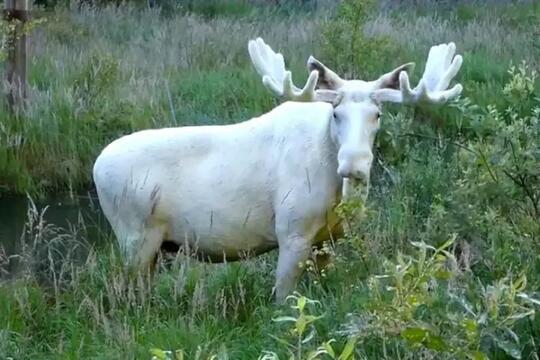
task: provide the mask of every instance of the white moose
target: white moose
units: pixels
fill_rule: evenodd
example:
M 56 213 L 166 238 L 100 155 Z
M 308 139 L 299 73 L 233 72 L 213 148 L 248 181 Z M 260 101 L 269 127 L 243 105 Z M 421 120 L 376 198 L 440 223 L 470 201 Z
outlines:
M 101 206 L 116 235 L 127 265 L 146 272 L 153 267 L 161 247 L 174 245 L 176 250 L 187 246 L 203 259 L 213 261 L 236 260 L 246 255 L 263 253 L 279 247 L 275 289 L 277 301 L 281 301 L 293 290 L 301 274 L 300 263 L 308 259 L 312 247 L 329 238 L 339 226 L 339 221 L 333 210 L 340 201 L 350 180 L 369 181 L 373 141 L 379 127 L 381 104 L 386 101 L 401 103 L 443 103 L 459 95 L 462 89 L 460 84 L 446 90 L 462 64 L 462 56 L 455 55 L 455 45 L 451 43 L 431 47 L 423 76 L 416 88 L 411 89 L 406 71 L 413 69 L 414 63 L 405 64 L 373 81 L 344 80 L 311 56 L 307 63 L 310 74 L 304 89 L 295 88 L 291 80 L 291 73 L 285 69 L 283 58 L 259 38 L 248 43 L 251 59 L 265 86 L 277 95 L 289 101 L 259 117 L 234 125 L 169 128 L 140 131 L 116 140 L 106 147 L 95 162 L 93 174 Z

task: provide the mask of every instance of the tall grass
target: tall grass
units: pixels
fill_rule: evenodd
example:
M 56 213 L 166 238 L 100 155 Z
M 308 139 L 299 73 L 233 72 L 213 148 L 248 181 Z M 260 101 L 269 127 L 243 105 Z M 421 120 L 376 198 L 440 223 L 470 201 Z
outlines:
M 103 8 L 81 5 L 44 15 L 48 21 L 35 31 L 32 37 L 29 81 L 31 86 L 29 107 L 18 117 L 10 117 L 3 112 L 2 126 L 1 183 L 11 192 L 39 191 L 88 186 L 91 165 L 101 148 L 116 137 L 142 128 L 199 124 L 226 123 L 247 119 L 271 108 L 273 99 L 267 95 L 249 66 L 246 45 L 250 37 L 263 34 L 274 43 L 289 49 L 293 61 L 308 55 L 317 24 L 307 17 L 299 19 L 255 16 L 240 19 L 220 18 L 208 21 L 194 15 L 161 16 L 158 10 L 141 10 L 128 6 L 111 6 Z
M 14 193 L 30 192 L 36 194 L 69 188 L 78 189 L 90 186 L 90 168 L 99 151 L 110 141 L 124 134 L 144 128 L 201 124 L 218 124 L 242 121 L 270 109 L 276 103 L 263 87 L 249 63 L 245 44 L 251 38 L 260 36 L 284 53 L 298 81 L 303 81 L 306 74 L 304 64 L 309 54 L 322 54 L 322 26 L 331 15 L 326 6 L 317 12 L 297 12 L 290 16 L 266 9 L 239 17 L 221 17 L 207 18 L 180 12 L 163 16 L 159 9 L 142 9 L 129 5 L 98 7 L 82 3 L 42 14 L 45 20 L 31 35 L 29 74 L 30 92 L 28 106 L 15 117 L 3 112 L 0 116 L 0 182 L 2 191 Z M 533 66 L 539 66 L 533 26 L 529 29 L 500 18 L 478 16 L 463 22 L 453 14 L 418 14 L 412 9 L 380 15 L 366 25 L 366 34 L 389 36 L 400 55 L 381 59 L 372 59 L 367 76 L 375 77 L 400 63 L 412 60 L 422 63 L 431 44 L 454 39 L 467 60 L 461 78 L 467 92 L 475 101 L 487 103 L 495 100 L 489 88 L 502 86 L 509 62 L 526 60 Z M 333 54 L 324 54 L 323 61 L 331 66 L 342 67 L 347 64 L 336 64 Z
M 149 347 L 172 347 L 182 344 L 187 351 L 208 354 L 226 345 L 232 349 L 230 355 L 239 358 L 255 358 L 260 345 L 250 343 L 267 325 L 263 319 L 271 317 L 273 306 L 268 290 L 272 285 L 271 270 L 273 263 L 268 256 L 240 264 L 208 265 L 195 262 L 182 256 L 168 262 L 167 269 L 162 268 L 152 287 L 148 287 L 144 276 L 133 277 L 126 273 L 115 248 L 107 246 L 99 250 L 87 246 L 84 223 L 76 227 L 78 233 L 43 222 L 44 212 L 36 210 L 30 201 L 26 230 L 22 239 L 24 246 L 18 258 L 10 260 L 18 262 L 17 278 L 3 282 L 0 288 L 0 337 L 0 357 L 5 358 L 85 358 L 92 357 L 112 359 L 149 358 Z

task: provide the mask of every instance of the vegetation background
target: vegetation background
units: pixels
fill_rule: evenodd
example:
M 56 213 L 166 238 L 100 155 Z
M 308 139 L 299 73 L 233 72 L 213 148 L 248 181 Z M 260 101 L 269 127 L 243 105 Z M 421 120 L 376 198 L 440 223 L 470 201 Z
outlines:
M 111 235 L 105 232 L 90 238 L 84 222 L 65 230 L 44 222 L 42 213 L 30 203 L 22 253 L 15 257 L 0 254 L 0 275 L 17 262 L 20 275 L 0 282 L 0 359 L 104 358 L 271 359 L 348 358 L 369 359 L 539 359 L 540 311 L 540 93 L 537 74 L 540 67 L 540 6 L 537 2 L 466 1 L 316 1 L 166 0 L 162 2 L 88 2 L 42 1 L 32 30 L 29 72 L 29 104 L 15 114 L 0 112 L 0 193 L 40 195 L 91 188 L 90 168 L 101 148 L 117 137 L 142 128 L 240 122 L 269 110 L 278 103 L 264 88 L 249 62 L 246 41 L 259 35 L 285 55 L 298 83 L 306 79 L 305 61 L 311 53 L 345 76 L 371 79 L 406 61 L 416 61 L 415 81 L 419 78 L 430 45 L 454 40 L 465 61 L 458 79 L 465 89 L 461 99 L 443 108 L 386 108 L 376 146 L 377 158 L 368 203 L 352 202 L 340 206 L 348 230 L 345 238 L 324 248 L 336 258 L 328 269 L 317 269 L 308 262 L 306 276 L 288 307 L 273 305 L 270 296 L 276 254 L 227 265 L 198 264 L 182 257 L 164 263 L 152 289 L 125 275 Z M 4 51 L 8 29 L 4 24 L 2 35 Z

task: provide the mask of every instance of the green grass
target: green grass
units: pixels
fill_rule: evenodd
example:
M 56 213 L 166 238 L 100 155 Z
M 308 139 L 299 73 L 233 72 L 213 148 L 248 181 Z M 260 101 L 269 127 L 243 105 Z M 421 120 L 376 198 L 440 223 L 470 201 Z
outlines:
M 373 78 L 410 59 L 419 63 L 413 79 L 418 79 L 430 44 L 453 39 L 465 60 L 459 80 L 465 87 L 463 99 L 442 109 L 388 107 L 376 143 L 377 158 L 368 203 L 347 203 L 340 209 L 350 225 L 346 236 L 333 246 L 334 264 L 323 273 L 309 270 L 297 289 L 303 295 L 321 302 L 307 306 L 307 313 L 324 315 L 313 323 L 313 338 L 302 346 L 303 357 L 327 340 L 336 339 L 335 348 L 341 350 L 347 341 L 355 341 L 356 359 L 481 359 L 538 358 L 540 333 L 539 306 L 523 296 L 540 299 L 539 156 L 539 86 L 532 73 L 540 67 L 534 27 L 523 26 L 525 20 L 538 16 L 537 5 L 508 5 L 489 12 L 484 5 L 429 12 L 404 9 L 380 15 L 364 24 L 365 39 L 385 37 L 389 48 L 379 51 L 385 60 L 371 59 L 366 76 Z M 123 134 L 150 127 L 232 123 L 261 114 L 278 103 L 265 89 L 249 63 L 246 47 L 247 40 L 259 35 L 285 54 L 298 82 L 305 79 L 304 63 L 311 52 L 329 66 L 353 73 L 366 73 L 332 56 L 322 35 L 329 9 L 289 16 L 284 12 L 203 17 L 181 13 L 164 16 L 157 11 L 122 5 L 117 7 L 58 9 L 45 14 L 47 22 L 34 31 L 29 71 L 31 103 L 19 118 L 0 113 L 0 184 L 2 192 L 39 194 L 91 187 L 90 169 L 97 154 L 109 142 Z M 87 245 L 84 225 L 74 233 L 45 224 L 31 207 L 21 258 L 8 260 L 0 253 L 0 274 L 8 262 L 17 261 L 21 270 L 17 278 L 0 282 L 0 358 L 75 359 L 150 359 L 150 349 L 184 350 L 188 359 L 257 359 L 265 349 L 287 359 L 288 350 L 298 353 L 297 334 L 291 333 L 291 324 L 272 320 L 282 316 L 300 316 L 288 305 L 275 305 L 271 299 L 276 253 L 238 263 L 219 265 L 202 264 L 182 257 L 160 270 L 151 289 L 125 274 L 111 235 L 104 233 Z M 507 69 L 524 61 L 529 65 L 511 74 Z M 446 248 L 435 253 L 420 244 Z

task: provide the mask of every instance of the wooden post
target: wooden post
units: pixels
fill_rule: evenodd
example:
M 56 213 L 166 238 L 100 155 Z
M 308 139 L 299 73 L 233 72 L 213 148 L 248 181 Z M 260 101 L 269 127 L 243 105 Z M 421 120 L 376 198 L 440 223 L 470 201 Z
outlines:
M 5 69 L 5 79 L 8 85 L 7 94 L 7 103 L 10 110 L 13 111 L 19 106 L 23 104 L 27 94 L 26 83 L 27 57 L 27 40 L 24 27 L 25 23 L 29 20 L 29 13 L 30 7 L 29 0 L 4 0 L 5 7 L 4 12 L 5 17 L 11 26 L 11 30 L 8 47 L 8 54 Z

